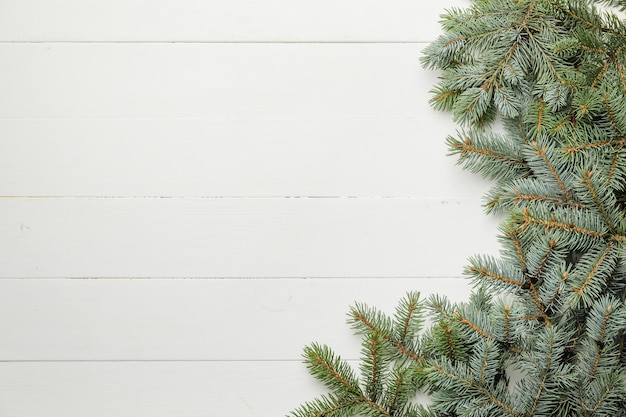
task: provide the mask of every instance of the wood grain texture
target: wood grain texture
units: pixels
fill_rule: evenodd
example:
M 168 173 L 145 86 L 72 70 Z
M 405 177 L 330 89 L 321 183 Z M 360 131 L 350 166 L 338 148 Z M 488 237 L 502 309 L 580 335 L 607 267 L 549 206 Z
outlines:
M 484 193 L 488 184 L 454 166 L 456 158 L 446 156 L 445 136 L 454 132 L 455 127 L 441 115 L 433 114 L 431 118 L 421 117 L 402 119 L 193 119 L 0 119 L 0 196 L 165 196 L 170 197 L 199 196 L 240 197 L 324 196 L 449 198 L 473 197 Z
M 456 130 L 446 116 L 430 110 L 427 99 L 438 74 L 419 68 L 420 51 L 438 35 L 437 17 L 445 7 L 467 6 L 468 0 L 448 0 L 444 3 L 409 0 L 321 0 L 314 2 L 286 0 L 109 0 L 6 0 L 0 4 L 0 335 L 0 417 L 110 417 L 279 416 L 324 391 L 307 373 L 299 358 L 304 345 L 314 341 L 330 344 L 345 358 L 356 359 L 360 342 L 345 323 L 345 312 L 354 301 L 364 301 L 389 313 L 406 290 L 443 293 L 458 301 L 466 299 L 469 285 L 459 277 L 469 255 L 497 252 L 496 220 L 482 214 L 480 197 L 490 185 L 461 171 L 446 154 L 443 138 Z
M 364 302 L 391 316 L 398 302 L 409 290 L 420 291 L 423 300 L 433 293 L 445 293 L 451 300 L 460 301 L 467 299 L 469 288 L 466 281 L 459 278 L 399 278 L 387 277 L 374 279 L 353 278 L 349 279 L 195 279 L 191 280 L 153 279 L 96 279 L 0 280 L 0 332 L 4 335 L 0 350 L 1 360 L 10 361 L 124 360 L 145 361 L 174 360 L 197 361 L 300 361 L 303 347 L 315 341 L 329 344 L 346 359 L 359 359 L 361 338 L 354 335 L 346 321 L 348 308 L 356 302 Z
M 326 392 L 323 386 L 309 376 L 304 365 L 298 361 L 240 362 L 64 362 L 0 363 L 0 415 L 8 417 L 22 416 L 35 417 L 135 417 L 140 416 L 163 417 L 208 417 L 241 416 L 254 417 L 283 416 L 303 402 Z
M 427 93 L 436 80 L 436 73 L 420 69 L 419 58 L 423 44 L 164 44 L 73 44 L 18 44 L 0 44 L 3 63 L 0 67 L 0 91 L 4 92 L 0 105 L 0 118 L 313 118 L 380 117 L 404 118 L 433 112 L 428 105 Z
M 65 199 L 44 198 L 40 199 L 0 199 L 0 231 L 4 237 L 0 241 L 0 278 L 35 277 L 341 277 L 422 276 L 443 277 L 458 276 L 468 255 L 495 251 L 495 221 L 482 213 L 479 199 L 343 198 L 209 199 L 145 199 L 141 198 L 119 199 Z
M 240 0 L 218 1 L 196 0 L 111 0 L 104 2 L 93 0 L 51 0 L 43 2 L 35 0 L 4 0 L 0 15 L 0 41 L 131 41 L 200 42 L 333 42 L 430 41 L 438 31 L 438 16 L 444 7 L 461 6 L 470 2 L 462 0 L 447 0 L 445 5 L 435 2 L 404 0 L 319 0 L 314 2 L 286 0 Z

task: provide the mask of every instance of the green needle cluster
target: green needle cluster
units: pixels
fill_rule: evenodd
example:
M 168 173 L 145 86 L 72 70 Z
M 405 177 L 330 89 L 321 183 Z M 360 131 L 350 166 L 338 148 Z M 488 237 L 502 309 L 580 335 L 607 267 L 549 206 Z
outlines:
M 328 347 L 315 344 L 306 348 L 304 358 L 312 374 L 327 385 L 332 392 L 293 411 L 293 417 L 397 416 L 484 417 L 626 417 L 626 21 L 620 12 L 626 10 L 626 0 L 475 0 L 469 9 L 449 9 L 442 17 L 443 34 L 423 51 L 422 66 L 440 72 L 440 81 L 432 88 L 432 107 L 451 113 L 460 130 L 447 139 L 449 150 L 463 167 L 494 182 L 484 199 L 486 212 L 502 214 L 500 256 L 472 256 L 464 273 L 475 287 L 468 301 L 454 304 L 441 294 L 422 301 L 416 291 L 406 295 L 392 317 L 366 305 L 354 305 L 349 314 L 350 323 L 363 340 L 361 368 L 353 369 Z M 418 393 L 428 393 L 428 402 L 419 405 L 415 399 Z

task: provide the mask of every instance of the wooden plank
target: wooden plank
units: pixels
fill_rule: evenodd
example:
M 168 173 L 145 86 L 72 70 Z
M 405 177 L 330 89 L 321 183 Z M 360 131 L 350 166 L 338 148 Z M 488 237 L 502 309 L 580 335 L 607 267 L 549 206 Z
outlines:
M 140 416 L 163 417 L 254 417 L 283 416 L 300 404 L 326 392 L 325 388 L 308 374 L 304 366 L 298 362 L 72 362 L 0 363 L 0 412 L 3 416 L 20 417 L 135 417 Z
M 415 278 L 405 279 L 388 277 L 376 279 L 273 279 L 117 280 L 44 280 L 0 280 L 0 330 L 4 336 L 0 349 L 0 361 L 91 360 L 299 360 L 303 347 L 315 341 L 329 344 L 347 359 L 359 359 L 361 338 L 355 335 L 345 321 L 348 310 L 355 302 L 365 302 L 392 316 L 398 301 L 410 290 L 420 291 L 424 300 L 432 293 L 444 294 L 454 301 L 468 300 L 469 282 L 460 278 Z
M 444 116 L 433 113 L 430 118 L 384 119 L 238 119 L 165 120 L 155 119 L 0 119 L 0 195 L 5 196 L 261 196 L 413 196 L 439 198 L 480 196 L 488 185 L 477 176 L 467 175 L 454 165 L 456 158 L 446 157 L 445 136 L 454 132 L 454 126 Z
M 312 277 L 457 276 L 467 257 L 475 253 L 492 252 L 496 247 L 496 225 L 494 219 L 484 216 L 477 197 L 472 199 L 360 198 L 283 198 L 235 199 L 213 198 L 154 199 L 144 198 L 111 199 L 83 198 L 1 199 L 0 204 L 0 231 L 3 237 L 0 241 L 0 276 L 9 278 L 30 277 Z
M 55 0 L 42 2 L 35 0 L 4 0 L 0 17 L 0 41 L 217 41 L 221 42 L 270 41 L 278 42 L 325 41 L 430 41 L 439 30 L 438 17 L 446 7 L 469 5 L 467 0 L 447 0 L 443 3 L 405 0 L 320 0 L 313 2 L 296 2 L 288 0 L 240 0 L 218 1 L 194 0 L 171 0 L 155 2 L 148 0 L 110 0 L 106 2 L 91 0 Z
M 34 44 L 0 44 L 3 63 L 0 67 L 0 118 L 238 118 L 242 117 L 265 118 L 413 117 L 430 111 L 426 97 L 436 79 L 436 73 L 420 69 L 419 58 L 423 44 L 191 44 L 172 43 L 112 44 L 108 43 L 88 44 Z

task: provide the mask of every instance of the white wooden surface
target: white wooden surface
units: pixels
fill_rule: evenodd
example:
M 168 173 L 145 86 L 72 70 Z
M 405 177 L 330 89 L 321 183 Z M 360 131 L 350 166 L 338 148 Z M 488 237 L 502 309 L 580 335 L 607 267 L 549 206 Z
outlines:
M 468 3 L 464 0 L 446 0 L 445 4 L 408 0 L 227 0 L 109 0 L 105 2 L 97 0 L 3 0 L 0 16 L 0 41 L 124 42 L 202 42 L 213 41 L 246 42 L 397 42 L 430 41 L 438 28 L 438 17 L 443 7 L 461 6 Z
M 0 43 L 0 53 L 3 58 L 0 89 L 6 96 L 0 104 L 0 112 L 6 118 L 278 118 L 338 118 L 371 117 L 400 118 L 415 117 L 431 111 L 422 93 L 426 93 L 436 79 L 436 75 L 419 69 L 420 44 L 385 44 L 213 43 L 53 43 Z
M 4 239 L 0 243 L 0 277 L 72 277 L 135 277 L 139 278 L 160 277 L 350 277 L 413 276 L 446 277 L 458 275 L 469 255 L 495 248 L 495 242 L 476 240 L 469 236 L 480 236 L 486 230 L 493 232 L 487 219 L 474 212 L 463 212 L 466 207 L 479 207 L 480 199 L 374 198 L 250 198 L 79 198 L 11 198 L 0 201 L 3 212 L 0 225 Z
M 437 16 L 445 7 L 466 6 L 467 1 L 343 0 L 298 1 L 288 0 L 123 0 L 6 0 L 0 2 L 0 392 L 0 417 L 99 416 L 186 416 L 255 417 L 280 416 L 323 391 L 300 364 L 301 347 L 313 341 L 328 343 L 350 361 L 358 359 L 359 343 L 345 323 L 345 313 L 354 300 L 367 302 L 389 312 L 405 291 L 440 292 L 462 301 L 470 290 L 460 276 L 468 255 L 497 251 L 495 220 L 482 215 L 480 196 L 490 185 L 460 170 L 445 154 L 444 137 L 456 130 L 446 116 L 428 109 L 428 92 L 438 75 L 419 69 L 420 50 L 437 35 Z

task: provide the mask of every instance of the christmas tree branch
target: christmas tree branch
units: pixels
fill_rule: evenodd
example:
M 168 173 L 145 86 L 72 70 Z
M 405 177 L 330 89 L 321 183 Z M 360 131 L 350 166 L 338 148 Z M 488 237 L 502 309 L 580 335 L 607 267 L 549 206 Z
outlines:
M 570 192 L 568 188 L 550 160 L 547 155 L 548 148 L 545 146 L 540 146 L 536 140 L 531 143 L 535 150 L 535 154 L 539 156 L 544 163 L 546 167 L 549 171 L 560 188 L 567 201 L 572 200 Z
M 457 382 L 473 390 L 481 396 L 485 397 L 487 402 L 495 405 L 512 417 L 522 417 L 520 414 L 516 413 L 513 407 L 494 396 L 490 391 L 468 379 L 447 370 L 440 366 L 435 366 L 432 370 L 437 374 Z
M 545 219 L 533 216 L 526 207 L 523 212 L 523 223 L 518 230 L 522 231 L 526 230 L 529 225 L 538 225 L 544 227 L 546 232 L 550 232 L 552 230 L 560 230 L 571 233 L 589 237 L 600 240 L 604 239 L 604 232 L 586 227 L 577 225 L 575 221 L 564 222 L 556 219 L 556 216 L 552 215 L 550 220 Z
M 352 323 L 358 325 L 363 325 L 366 331 L 378 333 L 387 342 L 403 355 L 408 358 L 415 361 L 419 361 L 421 357 L 418 353 L 414 352 L 401 341 L 397 340 L 392 336 L 393 332 L 389 331 L 368 318 L 369 314 L 363 310 L 363 306 L 356 305 L 356 307 L 352 308 L 349 314 Z
M 450 152 L 464 168 L 495 182 L 486 197 L 486 210 L 507 216 L 500 228 L 501 256 L 473 256 L 463 274 L 471 279 L 475 289 L 467 302 L 452 303 L 444 296 L 434 295 L 424 304 L 411 292 L 398 305 L 392 318 L 360 303 L 351 309 L 348 322 L 363 338 L 359 380 L 350 368 L 325 347 L 313 346 L 306 356 L 311 371 L 335 393 L 305 406 L 296 417 L 428 417 L 626 417 L 626 151 L 626 21 L 610 13 L 600 12 L 594 4 L 604 3 L 626 8 L 626 0 L 475 0 L 469 9 L 450 9 L 442 22 L 444 33 L 424 50 L 422 66 L 441 71 L 441 80 L 432 90 L 431 106 L 453 113 L 453 118 L 467 129 L 446 140 Z M 431 395 L 428 410 L 411 402 L 417 392 L 426 387 Z M 431 324 L 423 330 L 426 313 Z M 521 378 L 511 378 L 511 371 L 520 373 Z
M 615 225 L 613 223 L 612 216 L 610 216 L 608 212 L 609 208 L 608 204 L 605 205 L 605 200 L 600 197 L 600 192 L 597 188 L 592 182 L 592 178 L 594 175 L 593 171 L 589 171 L 585 170 L 583 173 L 583 177 L 580 183 L 583 184 L 591 196 L 596 208 L 597 208 L 608 227 L 611 233 L 616 233 Z M 614 207 L 614 203 L 609 205 Z

